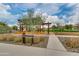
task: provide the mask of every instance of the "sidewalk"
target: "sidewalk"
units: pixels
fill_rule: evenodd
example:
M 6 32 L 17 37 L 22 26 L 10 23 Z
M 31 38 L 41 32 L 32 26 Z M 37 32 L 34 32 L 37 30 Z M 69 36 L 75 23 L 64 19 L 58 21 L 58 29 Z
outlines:
M 49 49 L 53 49 L 57 50 L 66 51 L 66 50 L 59 40 L 56 35 L 52 34 L 54 35 L 49 35 L 48 43 L 47 48 Z
M 64 51 L 57 50 L 45 48 L 43 48 L 31 47 L 19 45 L 15 45 L 9 44 L 0 43 L 0 57 L 1 55 L 4 56 L 78 56 L 79 54 L 79 53 L 66 52 Z

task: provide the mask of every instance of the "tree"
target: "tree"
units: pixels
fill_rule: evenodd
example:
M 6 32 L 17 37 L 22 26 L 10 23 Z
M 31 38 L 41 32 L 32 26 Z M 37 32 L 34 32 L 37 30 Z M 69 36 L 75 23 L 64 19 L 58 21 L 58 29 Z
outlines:
M 34 9 L 32 8 L 33 9 L 29 9 L 27 10 L 28 18 L 31 19 L 32 18 L 34 13 Z
M 75 29 L 79 30 L 79 24 L 76 24 L 75 27 Z
M 36 26 L 38 27 L 35 28 L 39 31 L 41 31 L 41 26 L 43 23 L 44 22 L 40 16 L 35 16 L 37 17 L 33 18 L 33 26 L 37 25 Z
M 11 29 L 6 23 L 2 22 L 0 22 L 0 33 L 7 33 L 11 31 Z
M 0 26 L 7 26 L 7 24 L 3 22 L 0 22 Z
M 33 9 L 30 9 L 29 11 L 28 9 L 27 16 L 28 17 L 24 16 L 21 18 L 22 23 L 26 26 L 27 30 L 30 30 L 28 31 L 33 30 L 34 26 L 37 25 L 41 25 L 43 22 L 42 18 L 40 17 L 42 16 L 39 16 L 33 17 L 34 13 Z
M 65 25 L 65 29 L 72 29 L 73 27 L 73 25 L 69 24 L 71 25 Z
M 14 30 L 18 30 L 18 27 L 16 26 L 12 26 L 13 31 Z
M 53 29 L 57 29 L 57 26 L 53 25 L 52 28 Z

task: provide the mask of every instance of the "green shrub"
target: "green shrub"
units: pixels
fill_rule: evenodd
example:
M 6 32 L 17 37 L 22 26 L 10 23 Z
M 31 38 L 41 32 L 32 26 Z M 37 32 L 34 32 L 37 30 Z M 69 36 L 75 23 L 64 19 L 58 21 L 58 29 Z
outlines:
M 32 38 L 27 37 L 25 40 L 26 40 L 26 43 L 31 43 L 32 42 Z
M 14 37 L 14 42 L 22 42 L 22 39 L 17 37 L 15 39 Z
M 34 43 L 40 43 L 40 37 L 36 37 L 35 39 L 34 37 Z

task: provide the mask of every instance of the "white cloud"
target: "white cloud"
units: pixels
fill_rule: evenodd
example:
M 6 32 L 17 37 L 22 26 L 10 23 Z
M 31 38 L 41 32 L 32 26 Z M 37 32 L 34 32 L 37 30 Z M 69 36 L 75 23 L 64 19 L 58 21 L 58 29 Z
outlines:
M 28 9 L 32 8 L 36 8 L 38 4 L 36 3 L 21 3 L 19 4 L 15 4 L 15 7 L 21 6 L 22 7 L 25 9 L 27 9 L 28 7 Z
M 7 10 L 11 9 L 9 5 L 0 4 L 0 17 L 4 17 L 5 16 L 10 15 L 10 14 Z
M 43 12 L 47 12 L 47 14 L 54 14 L 58 12 L 59 12 L 59 8 L 60 4 L 54 4 L 56 3 L 52 4 L 42 4 L 38 6 L 38 10 L 39 9 Z
M 8 23 L 9 25 L 17 23 L 16 22 L 16 20 L 18 16 L 17 15 L 13 15 L 9 12 L 7 11 L 10 9 L 11 9 L 9 5 L 0 4 L 0 21 Z
M 31 8 L 35 8 L 33 9 L 39 10 L 44 13 L 46 12 L 48 14 L 54 14 L 60 11 L 59 9 L 59 5 L 60 6 L 64 4 L 55 4 L 57 3 L 52 4 L 48 3 L 49 4 L 44 3 L 44 4 L 30 3 L 26 3 L 28 4 L 21 4 L 22 7 L 23 5 L 23 7 L 28 9 Z M 18 5 L 19 7 L 19 4 Z
M 59 17 L 57 16 L 52 16 L 47 14 L 46 12 L 44 13 L 39 10 L 37 10 L 36 12 L 35 10 L 34 16 L 41 15 L 42 19 L 47 23 L 48 22 L 52 23 L 51 26 L 54 25 L 56 25 L 58 23 L 63 26 L 64 24 L 65 26 L 65 21 L 63 19 L 59 19 Z
M 59 19 L 58 16 L 48 16 L 48 19 L 47 17 L 46 22 L 49 22 L 53 24 L 54 25 L 56 25 L 58 22 L 61 26 L 65 25 L 65 21 L 63 19 Z
M 68 2 L 67 7 L 71 7 L 77 5 L 76 3 L 69 3 Z
M 77 4 L 74 6 L 73 15 L 68 18 L 69 19 L 69 23 L 74 25 L 75 24 L 79 23 L 79 4 Z
M 7 5 L 1 4 L 0 5 L 0 18 L 5 18 L 10 16 L 11 15 L 7 10 L 11 8 Z
M 29 3 L 25 4 L 24 5 L 29 8 L 33 8 L 37 7 L 37 4 L 33 3 L 31 3 L 27 4 Z
M 9 5 L 0 4 L 0 10 L 6 10 L 11 9 Z

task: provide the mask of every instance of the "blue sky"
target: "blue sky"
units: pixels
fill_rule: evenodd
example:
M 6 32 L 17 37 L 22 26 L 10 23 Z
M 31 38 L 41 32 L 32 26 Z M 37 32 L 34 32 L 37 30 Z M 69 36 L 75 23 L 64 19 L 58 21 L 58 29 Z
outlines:
M 36 11 L 38 13 L 42 13 L 42 14 L 45 18 L 47 15 L 46 21 L 53 22 L 51 23 L 55 22 L 53 23 L 58 22 L 62 24 L 74 24 L 79 23 L 79 15 L 78 17 L 79 13 L 78 10 L 79 12 L 79 4 L 75 4 L 63 3 L 57 4 L 59 3 L 51 3 L 47 4 L 43 3 L 3 3 L 5 4 L 0 4 L 0 21 L 8 23 L 10 25 L 16 25 L 17 24 L 17 20 L 23 15 L 26 15 L 27 14 L 27 10 L 33 8 L 36 14 Z

